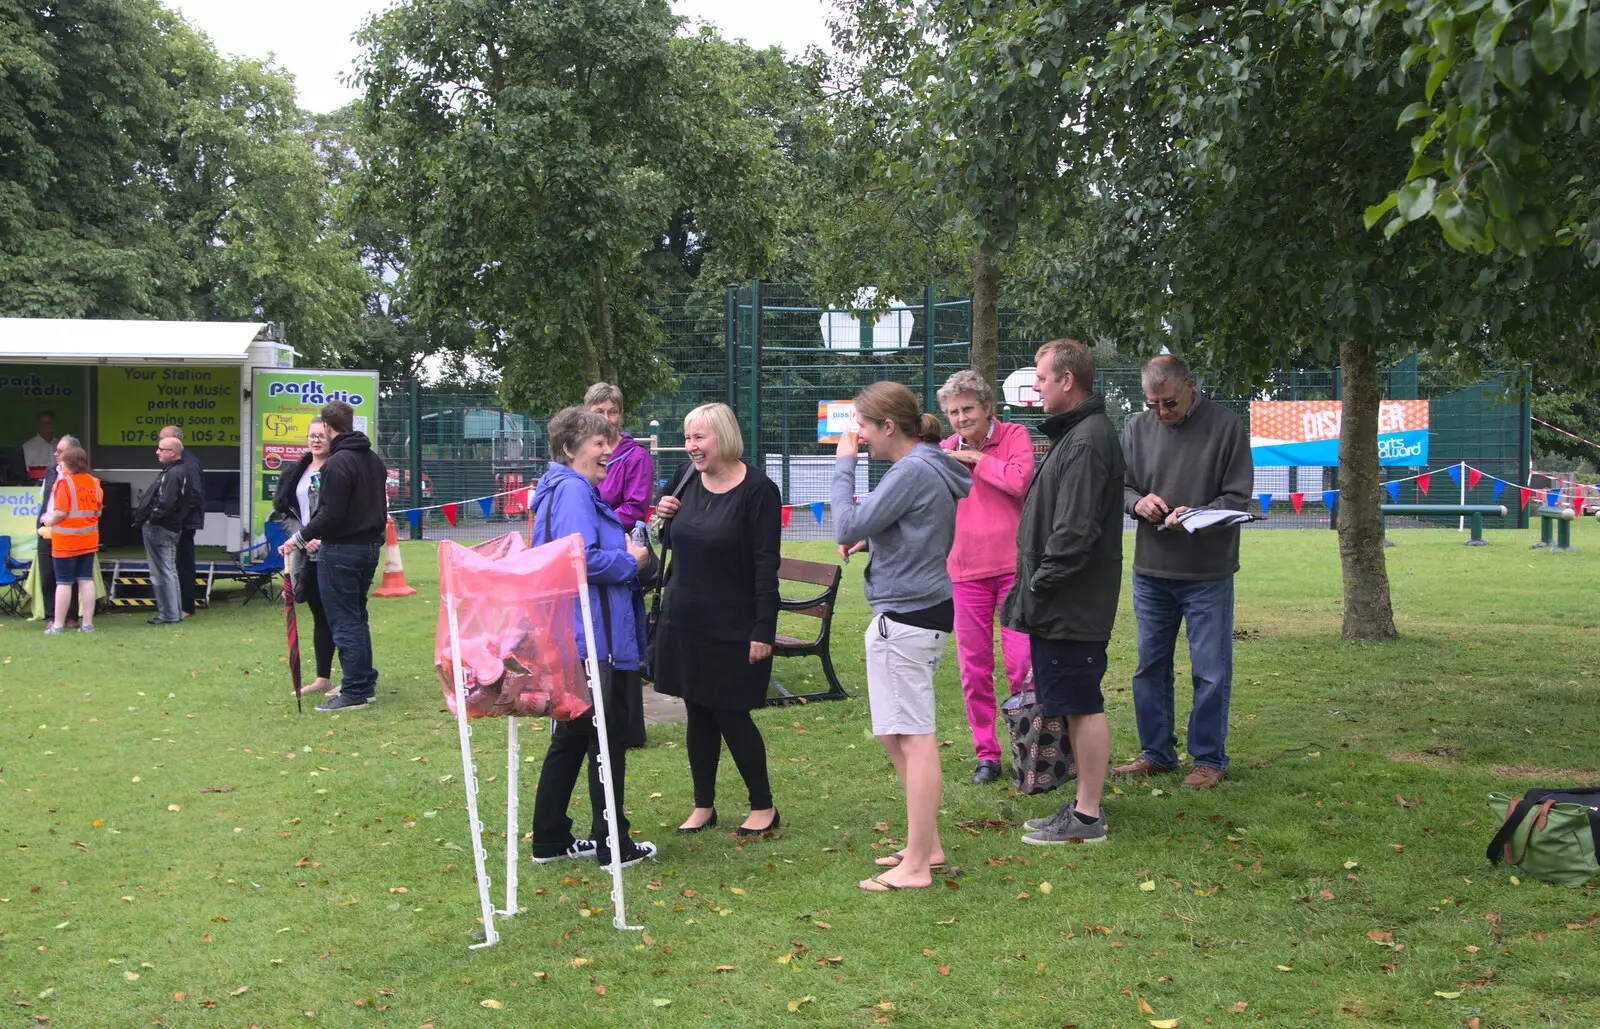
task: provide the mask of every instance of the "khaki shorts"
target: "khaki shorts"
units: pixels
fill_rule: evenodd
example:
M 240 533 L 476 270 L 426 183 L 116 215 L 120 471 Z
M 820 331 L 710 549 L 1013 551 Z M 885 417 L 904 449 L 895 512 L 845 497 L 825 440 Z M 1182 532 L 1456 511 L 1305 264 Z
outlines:
M 935 731 L 935 705 L 933 683 L 949 633 L 906 625 L 878 614 L 871 619 L 865 637 L 866 666 L 869 702 L 873 735 L 932 735 Z

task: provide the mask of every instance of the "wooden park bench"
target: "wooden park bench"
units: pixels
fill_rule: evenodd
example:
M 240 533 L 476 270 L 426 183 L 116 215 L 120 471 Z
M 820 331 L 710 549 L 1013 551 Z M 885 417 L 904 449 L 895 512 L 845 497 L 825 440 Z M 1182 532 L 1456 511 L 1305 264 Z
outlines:
M 825 692 L 798 695 L 785 688 L 774 678 L 772 686 L 775 695 L 768 697 L 768 707 L 815 700 L 849 699 L 834 670 L 830 651 L 832 619 L 842 578 L 842 569 L 839 565 L 785 558 L 781 562 L 778 572 L 780 587 L 780 612 L 816 618 L 820 624 L 814 638 L 808 640 L 780 634 L 776 636 L 773 649 L 775 657 L 818 657 L 830 688 Z M 786 582 L 823 587 L 823 592 L 795 599 L 783 595 Z

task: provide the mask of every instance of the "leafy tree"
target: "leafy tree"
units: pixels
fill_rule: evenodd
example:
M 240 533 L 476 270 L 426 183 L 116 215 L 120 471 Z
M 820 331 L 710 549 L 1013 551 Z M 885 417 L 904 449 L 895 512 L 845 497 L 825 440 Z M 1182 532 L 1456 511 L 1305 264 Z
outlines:
M 1330 24 L 1298 4 L 1273 4 L 1265 11 L 1242 4 L 1140 5 L 1111 35 L 1106 59 L 1082 62 L 1060 85 L 1098 111 L 1083 139 L 1082 159 L 1093 166 L 1076 201 L 1086 225 L 1045 261 L 1056 296 L 1105 332 L 1148 353 L 1166 345 L 1244 388 L 1305 352 L 1338 357 L 1343 373 L 1339 535 L 1345 587 L 1344 635 L 1369 639 L 1395 636 L 1381 537 L 1379 470 L 1376 445 L 1380 362 L 1418 346 L 1467 373 L 1489 362 L 1555 356 L 1570 374 L 1592 374 L 1596 367 L 1595 276 L 1574 265 L 1571 248 L 1530 255 L 1462 253 L 1423 233 L 1384 236 L 1366 231 L 1361 214 L 1390 190 L 1392 170 L 1410 149 L 1395 125 L 1410 98 L 1401 58 L 1407 42 L 1396 25 L 1377 32 L 1361 55 L 1335 51 Z
M 23 316 L 266 320 L 285 323 L 291 342 L 314 360 L 352 333 L 361 280 L 350 253 L 326 234 L 323 189 L 301 127 L 290 77 L 258 62 L 222 60 L 204 37 L 152 0 L 57 0 L 34 4 L 0 0 L 0 310 Z
M 980 374 L 993 381 L 998 369 L 998 295 L 1013 247 L 1030 224 L 1059 225 L 1057 204 L 1077 165 L 1071 159 L 1077 147 L 1068 126 L 1080 130 L 1091 116 L 1083 94 L 1061 89 L 1062 73 L 1101 51 L 1106 31 L 1115 24 L 1125 5 L 1097 0 L 1070 0 L 1046 5 L 1005 0 L 935 0 L 906 4 L 877 0 L 852 0 L 836 30 L 836 41 L 854 57 L 855 87 L 892 139 L 881 177 L 897 182 L 949 223 L 951 234 L 961 241 L 970 262 L 973 315 L 972 365 Z
M 1595 182 L 1600 150 L 1593 128 L 1600 113 L 1600 6 L 1580 0 L 1384 0 L 1368 5 L 1341 3 L 1340 36 L 1332 42 L 1358 58 L 1387 22 L 1398 23 L 1411 43 L 1398 57 L 1397 71 L 1422 78 L 1421 95 L 1399 113 L 1400 124 L 1413 124 L 1412 159 L 1403 184 L 1368 212 L 1369 225 L 1392 213 L 1383 231 L 1391 234 L 1409 222 L 1431 217 L 1451 245 L 1486 252 L 1498 246 L 1523 256 L 1543 246 L 1576 246 L 1591 265 L 1600 265 L 1600 190 Z
M 648 271 L 674 243 L 717 255 L 726 274 L 770 261 L 781 157 L 771 120 L 743 109 L 740 74 L 748 70 L 749 50 L 707 32 L 681 39 L 666 0 L 551 0 L 491 5 L 465 0 L 409 0 L 372 19 L 359 34 L 366 48 L 360 75 L 366 87 L 363 126 L 375 146 L 364 158 L 363 181 L 379 208 L 395 212 L 408 246 L 408 313 L 428 325 L 469 324 L 501 375 L 506 399 L 547 409 L 576 399 L 587 381 L 618 380 L 630 397 L 642 397 L 668 379 L 670 371 L 653 351 L 660 331 L 646 304 L 656 280 Z

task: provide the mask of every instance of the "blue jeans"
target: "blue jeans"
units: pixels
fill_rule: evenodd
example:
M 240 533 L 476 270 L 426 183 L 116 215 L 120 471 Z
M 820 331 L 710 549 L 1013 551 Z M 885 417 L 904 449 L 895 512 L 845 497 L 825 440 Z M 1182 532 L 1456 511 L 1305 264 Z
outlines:
M 353 699 L 369 698 L 374 696 L 378 675 L 374 665 L 367 610 L 367 597 L 378 561 L 380 543 L 365 544 L 324 544 L 313 567 L 318 578 L 317 590 L 339 655 L 342 672 L 341 694 Z
M 1142 758 L 1154 765 L 1167 769 L 1178 765 L 1174 691 L 1174 652 L 1180 622 L 1186 623 L 1194 693 L 1186 746 L 1196 765 L 1226 770 L 1229 762 L 1225 749 L 1231 695 L 1234 594 L 1234 578 L 1188 581 L 1133 574 L 1132 581 L 1137 630 L 1139 665 L 1131 683 Z
M 146 522 L 142 527 L 142 538 L 149 566 L 153 594 L 156 602 L 158 620 L 165 623 L 174 623 L 181 620 L 179 585 L 177 580 L 176 557 L 179 533 Z

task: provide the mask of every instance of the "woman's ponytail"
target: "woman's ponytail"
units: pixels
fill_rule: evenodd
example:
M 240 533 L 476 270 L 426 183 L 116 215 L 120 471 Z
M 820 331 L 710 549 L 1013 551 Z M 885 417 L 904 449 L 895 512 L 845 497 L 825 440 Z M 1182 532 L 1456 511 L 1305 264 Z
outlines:
M 929 413 L 921 413 L 918 437 L 923 442 L 938 444 L 944 436 L 943 424 L 936 415 Z

